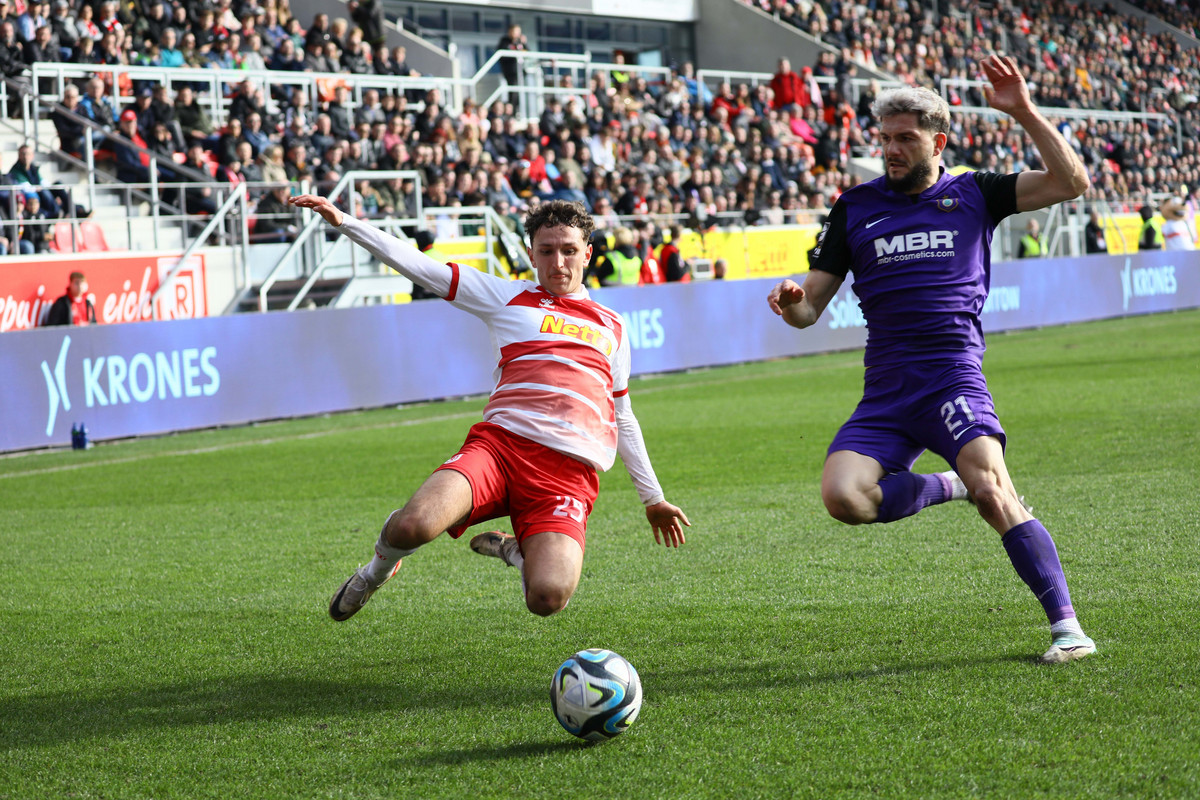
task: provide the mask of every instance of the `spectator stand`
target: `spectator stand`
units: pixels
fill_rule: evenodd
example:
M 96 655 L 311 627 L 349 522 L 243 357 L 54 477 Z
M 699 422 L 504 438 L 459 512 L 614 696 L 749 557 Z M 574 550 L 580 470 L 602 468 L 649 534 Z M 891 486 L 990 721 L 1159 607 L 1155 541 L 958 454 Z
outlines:
M 511 277 L 515 274 L 532 272 L 532 266 L 521 238 L 503 225 L 496 211 L 491 206 L 470 206 L 428 207 L 422 205 L 420 188 L 422 172 L 410 170 L 394 171 L 349 171 L 328 194 L 347 214 L 364 219 L 354 187 L 362 179 L 383 180 L 394 178 L 413 181 L 416 199 L 414 211 L 408 218 L 387 218 L 371 222 L 409 242 L 413 230 L 427 227 L 431 219 L 442 229 L 437 239 L 438 252 L 449 261 L 475 267 L 489 274 Z M 259 310 L 265 310 L 269 293 L 290 258 L 308 246 L 314 250 L 309 274 L 286 308 L 292 310 L 305 306 L 314 287 L 323 279 L 345 279 L 345 284 L 329 304 L 335 307 L 346 307 L 372 298 L 391 297 L 411 292 L 411 282 L 380 264 L 364 265 L 361 248 L 347 248 L 343 238 L 328 242 L 316 234 L 324 231 L 323 220 L 307 211 L 309 216 L 292 247 L 258 289 Z M 475 242 L 481 236 L 482 245 L 468 244 L 467 238 Z
M 175 199 L 185 187 L 211 190 L 217 204 L 223 203 L 232 188 L 230 184 L 213 181 L 211 173 L 198 171 L 175 161 L 167 165 L 162 164 L 160 156 L 130 141 L 117 132 L 105 131 L 93 122 L 53 102 L 39 100 L 40 104 L 58 114 L 72 117 L 84 126 L 84 145 L 78 157 L 60 150 L 51 151 L 59 162 L 73 167 L 88 177 L 82 187 L 71 187 L 72 191 L 85 189 L 88 209 L 99 217 L 105 217 L 105 211 L 119 211 L 119 219 L 107 220 L 124 228 L 124 240 L 129 247 L 136 241 L 158 250 L 185 244 L 190 237 L 184 223 L 191 217 Z M 149 181 L 141 183 L 122 181 L 96 166 L 101 156 L 111 159 L 111 152 L 100 151 L 99 141 L 110 147 L 117 143 L 146 156 Z M 94 232 L 85 235 L 82 228 L 94 228 L 98 220 L 72 219 L 72 238 L 75 243 L 99 242 Z M 159 170 L 164 167 L 181 177 L 188 178 L 187 182 L 171 182 L 160 180 Z M 172 234 L 177 230 L 181 234 L 178 242 Z M 145 209 L 145 214 L 134 213 L 134 209 Z
M 328 241 L 324 219 L 305 209 L 296 237 L 290 242 L 259 284 L 254 286 L 252 276 L 246 276 L 245 287 L 228 310 L 247 307 L 251 300 L 255 309 L 264 312 L 273 307 L 270 296 L 273 288 L 291 275 L 303 276 L 303 280 L 288 293 L 285 310 L 294 310 L 311 300 L 310 294 L 319 281 L 329 278 L 340 282 L 334 291 L 341 292 L 350 283 L 361 277 L 378 276 L 380 271 L 367 266 L 365 253 L 351 245 L 342 236 Z M 417 227 L 424 224 L 420 187 L 423 175 L 417 170 L 375 171 L 347 171 L 326 195 L 346 213 L 359 217 L 358 201 L 353 188 L 358 180 L 386 180 L 397 178 L 414 181 L 415 192 L 414 213 L 407 217 L 388 221 L 385 226 L 405 240 L 412 241 L 401 227 Z M 394 286 L 387 294 L 398 293 L 404 290 Z
M 523 119 L 535 119 L 544 111 L 547 98 L 565 99 L 574 96 L 584 103 L 593 91 L 591 80 L 597 74 L 609 74 L 618 70 L 631 76 L 645 79 L 649 85 L 660 87 L 671 74 L 671 69 L 666 67 L 593 61 L 590 52 L 580 55 L 556 52 L 497 50 L 485 61 L 472 77 L 463 82 L 467 93 L 481 108 L 487 108 L 510 93 L 516 94 L 518 101 L 514 110 L 516 117 Z M 490 84 L 488 77 L 502 58 L 515 58 L 520 66 L 521 83 L 514 86 L 501 83 L 484 97 L 481 88 Z
M 225 89 L 248 80 L 263 91 L 268 113 L 278 115 L 283 112 L 279 98 L 299 91 L 314 104 L 330 95 L 338 87 L 344 86 L 351 91 L 350 111 L 354 111 L 361 105 L 364 92 L 370 89 L 386 90 L 402 94 L 411 91 L 437 89 L 446 97 L 459 96 L 466 82 L 459 79 L 428 76 L 410 77 L 268 70 L 169 68 L 137 66 L 38 62 L 31 69 L 34 80 L 45 80 L 55 87 L 55 96 L 60 97 L 68 82 L 85 80 L 95 75 L 106 76 L 106 82 L 132 81 L 133 85 L 164 84 L 172 94 L 181 86 L 188 85 L 196 89 L 196 99 L 204 108 L 216 127 L 223 127 L 228 120 L 228 109 L 234 94 Z M 117 114 L 134 104 L 134 96 L 116 95 Z M 34 138 L 38 137 L 39 116 L 25 116 Z M 411 109 L 418 112 L 424 108 L 424 101 L 409 104 Z
M 241 254 L 242 275 L 246 273 L 249 263 L 247 222 L 249 218 L 248 199 L 248 187 L 244 184 L 240 184 L 229 194 L 180 256 L 177 262 L 160 278 L 159 287 L 142 301 L 149 304 L 150 313 L 157 316 L 161 305 L 159 301 L 165 294 L 169 296 L 175 279 L 183 269 L 192 263 L 193 257 L 214 232 L 222 229 L 227 219 L 232 218 L 233 223 L 240 229 L 240 248 L 233 248 L 233 252 Z

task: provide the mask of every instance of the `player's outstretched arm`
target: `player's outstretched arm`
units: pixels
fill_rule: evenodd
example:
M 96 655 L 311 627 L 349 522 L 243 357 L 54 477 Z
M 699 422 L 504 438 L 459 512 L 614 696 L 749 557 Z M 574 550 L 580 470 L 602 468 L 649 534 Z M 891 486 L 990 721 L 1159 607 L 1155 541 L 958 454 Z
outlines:
M 678 507 L 663 500 L 646 507 L 646 515 L 652 528 L 657 543 L 670 547 L 677 547 L 686 541 L 683 529 L 684 526 L 690 527 L 690 522 L 682 510 Z
M 614 397 L 614 406 L 618 431 L 617 450 L 645 508 L 656 542 L 669 547 L 677 547 L 685 542 L 683 527 L 690 526 L 690 522 L 680 508 L 666 501 L 648 456 L 640 426 L 632 410 L 631 402 L 626 392 Z
M 291 205 L 315 211 L 328 223 L 390 267 L 441 297 L 447 297 L 453 285 L 453 277 L 451 269 L 423 253 L 411 244 L 373 226 L 346 215 L 327 198 L 314 195 L 301 195 L 288 199 Z
M 344 215 L 328 198 L 311 195 L 300 195 L 288 199 L 289 204 L 315 211 L 323 217 L 327 223 L 335 227 L 341 227 Z
M 985 97 L 992 107 L 1013 117 L 1031 137 L 1045 165 L 1045 170 L 1029 170 L 1019 174 L 1016 186 L 1017 210 L 1022 212 L 1039 209 L 1080 196 L 1091 184 L 1084 164 L 1061 134 L 1038 110 L 1031 99 L 1026 81 L 1012 58 L 992 54 L 980 62 L 990 86 L 984 86 Z
M 805 279 L 803 286 L 790 279 L 786 279 L 774 287 L 768 295 L 768 305 L 775 314 L 779 315 L 790 325 L 797 328 L 806 328 L 815 323 L 841 284 L 842 279 L 830 273 L 818 270 L 810 270 Z

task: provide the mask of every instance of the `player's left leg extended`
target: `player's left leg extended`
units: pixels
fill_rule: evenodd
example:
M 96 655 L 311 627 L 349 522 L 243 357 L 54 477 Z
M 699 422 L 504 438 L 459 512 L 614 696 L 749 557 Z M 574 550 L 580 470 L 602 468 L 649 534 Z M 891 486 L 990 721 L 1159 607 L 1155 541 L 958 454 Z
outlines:
M 350 576 L 332 597 L 329 608 L 330 616 L 336 621 L 344 621 L 355 615 L 378 589 L 395 574 L 403 559 L 439 535 L 455 522 L 460 520 L 471 510 L 472 498 L 471 486 L 463 475 L 451 470 L 437 470 L 423 483 L 404 506 L 389 516 L 373 549 L 373 557 Z
M 996 436 L 980 436 L 966 443 L 957 455 L 956 466 L 981 515 L 1002 536 L 1002 542 L 1017 573 L 1041 603 L 1051 625 L 1052 646 L 1041 658 L 1046 663 L 1060 663 L 1084 657 L 1096 651 L 1094 642 L 1084 634 L 1077 620 L 1055 544 L 1043 524 L 1029 513 L 1016 492 L 1004 462 L 1002 445 Z

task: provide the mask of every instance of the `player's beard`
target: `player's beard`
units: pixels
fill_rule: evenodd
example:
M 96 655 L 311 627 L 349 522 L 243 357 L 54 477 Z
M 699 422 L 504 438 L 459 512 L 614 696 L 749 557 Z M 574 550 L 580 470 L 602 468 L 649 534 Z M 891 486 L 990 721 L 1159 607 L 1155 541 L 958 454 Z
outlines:
M 929 161 L 921 161 L 912 167 L 907 174 L 902 177 L 893 179 L 890 175 L 886 177 L 886 185 L 891 190 L 903 194 L 909 194 L 925 184 L 932 173 L 932 168 Z

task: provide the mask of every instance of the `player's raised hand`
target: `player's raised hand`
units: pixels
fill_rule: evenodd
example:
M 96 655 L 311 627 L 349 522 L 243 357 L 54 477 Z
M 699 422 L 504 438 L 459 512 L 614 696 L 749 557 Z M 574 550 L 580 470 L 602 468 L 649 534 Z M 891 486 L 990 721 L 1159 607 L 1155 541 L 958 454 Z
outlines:
M 1024 77 L 1019 70 L 1013 57 L 991 54 L 980 63 L 991 86 L 984 86 L 985 98 L 991 107 L 1011 115 L 1033 107 L 1033 103 Z
M 311 195 L 299 195 L 288 199 L 290 205 L 311 209 L 319 214 L 331 225 L 336 227 L 341 225 L 343 220 L 343 213 L 327 198 Z
M 682 510 L 669 502 L 663 500 L 646 508 L 646 515 L 651 525 L 657 543 L 670 547 L 677 547 L 685 542 L 683 526 L 690 526 L 690 522 Z
M 768 296 L 768 305 L 775 314 L 782 315 L 785 307 L 802 302 L 805 296 L 805 290 L 791 279 L 786 279 L 773 288 Z

